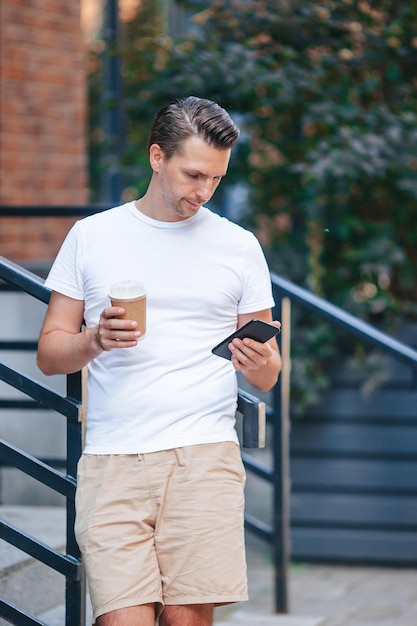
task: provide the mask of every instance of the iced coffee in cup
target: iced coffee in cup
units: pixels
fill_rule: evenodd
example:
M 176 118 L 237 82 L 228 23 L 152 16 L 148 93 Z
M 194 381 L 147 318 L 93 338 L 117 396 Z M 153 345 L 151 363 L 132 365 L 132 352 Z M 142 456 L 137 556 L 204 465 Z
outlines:
M 112 285 L 109 292 L 109 296 L 112 306 L 125 308 L 125 313 L 120 319 L 136 320 L 137 324 L 137 330 L 141 332 L 143 337 L 146 331 L 146 290 L 144 285 L 140 282 L 132 280 L 125 280 Z

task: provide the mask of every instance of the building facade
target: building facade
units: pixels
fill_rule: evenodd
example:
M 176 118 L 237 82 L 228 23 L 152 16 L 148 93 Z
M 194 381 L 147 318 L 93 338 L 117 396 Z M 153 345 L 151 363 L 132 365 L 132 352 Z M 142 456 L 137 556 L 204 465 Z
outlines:
M 87 134 L 87 99 L 86 44 L 81 25 L 81 0 L 66 2 L 59 0 L 0 0 L 0 205 L 10 207 L 23 205 L 38 206 L 82 205 L 88 201 Z M 15 261 L 37 263 L 54 257 L 70 225 L 69 219 L 48 219 L 0 217 L 0 255 Z

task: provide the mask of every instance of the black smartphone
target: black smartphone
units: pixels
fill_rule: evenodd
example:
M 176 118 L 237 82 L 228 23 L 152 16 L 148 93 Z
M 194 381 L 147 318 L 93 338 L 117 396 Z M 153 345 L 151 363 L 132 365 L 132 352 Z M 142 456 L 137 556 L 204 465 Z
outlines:
M 232 354 L 227 345 L 236 337 L 241 339 L 248 338 L 264 343 L 279 333 L 280 329 L 270 324 L 258 319 L 253 319 L 244 325 L 222 341 L 212 349 L 212 353 L 216 355 L 231 360 Z

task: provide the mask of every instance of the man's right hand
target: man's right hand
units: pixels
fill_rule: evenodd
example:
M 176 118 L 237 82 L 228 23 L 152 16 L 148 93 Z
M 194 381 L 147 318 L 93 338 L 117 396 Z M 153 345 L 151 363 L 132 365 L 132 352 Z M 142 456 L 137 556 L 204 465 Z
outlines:
M 123 320 L 118 317 L 124 313 L 124 309 L 117 307 L 108 307 L 102 311 L 98 325 L 81 331 L 84 313 L 84 301 L 68 297 L 53 291 L 38 342 L 37 365 L 45 375 L 62 374 L 70 374 L 78 371 L 103 352 L 118 348 L 129 348 L 137 345 L 140 334 L 136 329 L 136 322 L 129 320 Z
M 130 348 L 136 346 L 141 335 L 139 331 L 136 330 L 137 326 L 137 322 L 132 320 L 127 320 L 119 318 L 125 313 L 124 308 L 111 306 L 104 309 L 101 314 L 98 326 L 96 328 L 96 341 L 101 350 L 106 351 L 119 348 Z

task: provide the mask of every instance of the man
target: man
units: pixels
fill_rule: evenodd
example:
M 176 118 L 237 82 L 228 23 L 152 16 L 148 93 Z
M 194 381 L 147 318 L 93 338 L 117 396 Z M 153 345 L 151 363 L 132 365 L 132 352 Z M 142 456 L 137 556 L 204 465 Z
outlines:
M 144 197 L 77 222 L 69 233 L 45 283 L 53 290 L 39 342 L 37 363 L 44 374 L 73 373 L 88 364 L 88 407 L 86 445 L 78 469 L 76 536 L 85 562 L 94 615 L 98 626 L 152 626 L 158 617 L 162 626 L 211 626 L 214 606 L 247 599 L 243 522 L 243 492 L 245 477 L 235 430 L 236 370 L 260 390 L 268 390 L 276 383 L 281 363 L 275 338 L 264 344 L 249 339 L 233 340 L 231 361 L 212 355 L 211 348 L 234 330 L 255 317 L 274 324 L 270 311 L 273 304 L 268 268 L 258 242 L 251 233 L 204 208 L 227 171 L 231 150 L 240 132 L 225 110 L 212 101 L 191 97 L 175 100 L 156 114 L 147 146 L 153 174 Z M 111 306 L 107 295 L 112 284 L 126 278 L 139 279 L 147 286 L 147 333 L 141 338 L 134 321 L 120 319 L 125 309 Z M 83 319 L 87 328 L 79 332 Z

